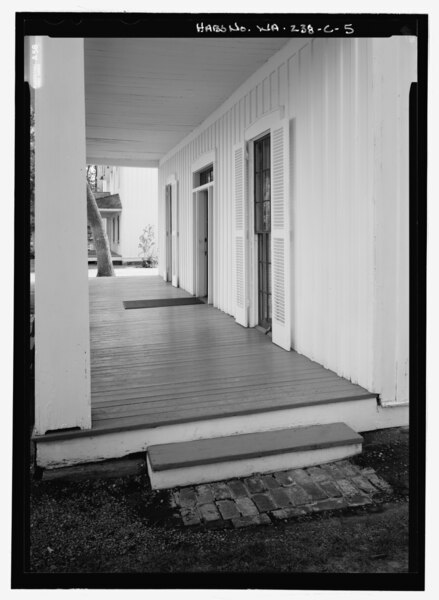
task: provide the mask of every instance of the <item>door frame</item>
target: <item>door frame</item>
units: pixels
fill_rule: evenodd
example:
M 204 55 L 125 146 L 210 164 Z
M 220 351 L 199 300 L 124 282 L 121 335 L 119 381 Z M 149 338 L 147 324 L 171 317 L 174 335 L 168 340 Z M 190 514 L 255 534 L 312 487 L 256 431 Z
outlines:
M 258 237 L 254 230 L 254 176 L 253 172 L 254 166 L 254 142 L 268 134 L 272 135 L 272 130 L 284 117 L 285 112 L 283 107 L 268 113 L 247 128 L 244 133 L 244 139 L 246 144 L 248 161 L 247 178 L 247 184 L 248 196 L 246 200 L 248 208 L 248 265 L 249 271 L 248 276 L 248 296 L 249 304 L 248 311 L 249 327 L 257 327 L 259 322 L 258 313 Z
M 178 195 L 177 197 L 178 190 L 177 179 L 175 173 L 167 178 L 165 184 L 165 233 L 166 237 L 165 252 L 165 281 L 170 281 L 174 287 L 179 287 L 179 224 Z M 171 193 L 170 198 L 168 198 L 167 191 L 169 185 Z M 167 234 L 169 231 L 169 237 Z
M 216 148 L 199 156 L 191 165 L 192 187 L 192 250 L 193 254 L 192 267 L 193 280 L 192 291 L 193 295 L 198 296 L 200 291 L 199 284 L 199 270 L 200 266 L 198 256 L 198 249 L 197 244 L 199 229 L 199 207 L 200 193 L 207 192 L 208 228 L 208 290 L 207 298 L 208 304 L 214 304 L 215 284 L 215 273 L 213 255 L 215 244 L 214 209 L 214 190 L 216 178 Z M 213 181 L 200 186 L 199 183 L 199 173 L 210 166 L 213 166 Z
M 193 238 L 194 242 L 194 283 L 193 294 L 198 297 L 202 294 L 200 271 L 202 267 L 199 257 L 198 240 L 202 223 L 200 206 L 201 202 L 206 202 L 207 218 L 208 227 L 207 236 L 208 244 L 207 253 L 207 272 L 208 276 L 207 295 L 207 300 L 208 304 L 213 304 L 213 298 L 214 283 L 213 272 L 213 206 L 214 184 L 211 182 L 193 190 L 193 209 L 194 221 L 193 228 L 194 234 Z
M 258 235 L 255 231 L 254 223 L 255 219 L 254 194 L 254 142 L 272 133 L 269 128 L 248 141 L 248 228 L 249 234 L 248 239 L 249 261 L 249 327 L 255 327 L 259 325 L 258 298 Z

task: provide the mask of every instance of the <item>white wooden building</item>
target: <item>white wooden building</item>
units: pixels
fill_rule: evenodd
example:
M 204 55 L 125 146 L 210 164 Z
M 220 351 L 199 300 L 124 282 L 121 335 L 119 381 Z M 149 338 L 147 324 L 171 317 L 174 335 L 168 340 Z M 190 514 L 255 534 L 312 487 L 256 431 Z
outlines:
M 179 233 L 174 277 L 184 289 L 197 294 L 197 218 L 204 192 L 197 191 L 196 172 L 213 164 L 215 181 L 206 186 L 212 198 L 209 205 L 211 260 L 209 267 L 212 288 L 209 301 L 245 326 L 257 325 L 257 244 L 254 222 L 254 144 L 259 137 L 270 134 L 271 158 L 273 341 L 289 351 L 291 347 L 345 377 L 379 393 L 383 404 L 408 403 L 408 113 L 410 84 L 416 80 L 416 43 L 413 38 L 291 41 L 245 83 L 197 129 L 160 160 L 160 245 L 165 248 L 166 220 L 165 185 L 173 180 L 179 184 L 176 199 Z M 165 253 L 160 271 L 166 276 Z
M 97 165 L 97 188 L 98 196 L 119 194 L 120 208 L 110 210 L 106 209 L 100 209 L 101 215 L 105 220 L 105 226 L 110 245 L 111 251 L 118 255 L 123 263 L 140 261 L 139 254 L 139 238 L 147 225 L 152 225 L 157 236 L 158 182 L 158 170 L 154 168 L 146 168 Z
M 82 193 L 86 163 L 159 168 L 158 208 L 159 273 L 179 293 L 206 297 L 207 303 L 235 319 L 234 328 L 262 328 L 282 352 L 304 356 L 375 396 L 356 422 L 356 431 L 407 424 L 409 397 L 409 136 L 409 91 L 417 76 L 417 38 L 399 36 L 387 38 L 317 39 L 71 39 L 39 38 L 42 84 L 35 73 L 29 77 L 35 87 L 37 139 L 36 224 L 36 441 L 42 467 L 126 454 L 149 446 L 146 440 L 121 430 L 106 443 L 93 433 L 90 363 L 90 322 L 87 275 L 83 268 L 86 250 L 74 232 L 86 229 L 86 207 L 69 200 Z M 164 430 L 160 441 L 181 441 L 243 431 L 240 425 L 221 428 L 222 418 L 192 431 L 188 423 Z M 77 207 L 67 225 L 51 232 L 49 247 L 45 238 L 48 216 L 62 220 L 64 204 Z M 71 271 L 62 290 L 52 274 L 67 248 Z M 57 174 L 74 182 L 62 200 L 54 193 Z M 55 432 L 78 426 L 84 433 L 76 443 Z M 68 158 L 58 151 L 62 135 L 71 138 Z M 63 239 L 59 254 L 52 251 L 54 234 Z M 59 121 L 57 130 L 47 126 L 55 113 Z M 45 444 L 48 430 L 53 432 L 55 442 Z M 335 420 L 345 420 L 341 403 Z

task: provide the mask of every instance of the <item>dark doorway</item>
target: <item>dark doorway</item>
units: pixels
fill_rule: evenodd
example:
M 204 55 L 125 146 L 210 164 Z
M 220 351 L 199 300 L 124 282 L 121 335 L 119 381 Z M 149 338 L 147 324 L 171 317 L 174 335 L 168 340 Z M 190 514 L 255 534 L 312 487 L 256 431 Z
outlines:
M 198 297 L 208 299 L 210 286 L 209 277 L 209 266 L 210 262 L 209 249 L 210 244 L 209 241 L 209 189 L 204 189 L 196 193 L 196 209 L 197 213 L 196 217 L 197 221 L 196 227 L 197 233 L 197 256 L 196 277 L 197 281 L 196 288 L 196 293 Z
M 270 134 L 254 142 L 254 188 L 255 210 L 255 230 L 258 240 L 258 273 L 257 280 L 258 302 L 258 324 L 267 329 L 271 326 L 271 200 L 270 146 Z

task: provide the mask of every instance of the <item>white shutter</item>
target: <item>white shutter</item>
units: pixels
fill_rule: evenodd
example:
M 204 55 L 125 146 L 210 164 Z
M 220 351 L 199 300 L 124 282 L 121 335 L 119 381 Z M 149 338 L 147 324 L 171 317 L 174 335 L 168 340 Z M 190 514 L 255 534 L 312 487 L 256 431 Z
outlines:
M 234 300 L 235 306 L 235 316 L 236 322 L 246 327 L 248 326 L 248 253 L 247 232 L 248 222 L 247 209 L 246 176 L 247 165 L 245 143 L 233 146 L 233 197 L 234 219 L 234 250 L 235 296 Z
M 166 234 L 165 244 L 164 271 L 163 275 L 164 281 L 170 281 L 170 272 L 169 263 L 171 251 L 171 247 L 172 237 L 170 229 L 170 218 L 169 214 L 171 203 L 171 186 L 166 184 L 165 189 L 165 236 Z
M 273 342 L 286 350 L 291 350 L 291 315 L 290 292 L 290 214 L 289 191 L 289 134 L 288 121 L 272 128 L 271 133 L 271 238 L 272 286 L 272 338 Z
M 172 247 L 172 286 L 178 287 L 179 283 L 178 278 L 178 232 L 178 208 L 177 187 L 177 183 L 176 181 L 171 184 L 172 220 L 172 237 L 171 241 Z

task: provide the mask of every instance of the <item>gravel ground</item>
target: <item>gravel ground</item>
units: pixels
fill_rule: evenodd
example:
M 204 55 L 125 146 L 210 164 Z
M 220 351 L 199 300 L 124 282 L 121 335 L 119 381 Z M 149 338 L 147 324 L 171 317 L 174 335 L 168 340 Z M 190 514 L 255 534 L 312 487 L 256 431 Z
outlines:
M 409 493 L 409 429 L 404 428 L 393 428 L 370 432 L 362 434 L 365 440 L 363 447 L 363 453 L 353 458 L 351 461 L 360 466 L 367 466 L 371 467 L 393 487 L 395 499 L 407 498 Z

